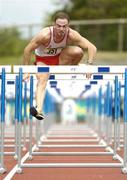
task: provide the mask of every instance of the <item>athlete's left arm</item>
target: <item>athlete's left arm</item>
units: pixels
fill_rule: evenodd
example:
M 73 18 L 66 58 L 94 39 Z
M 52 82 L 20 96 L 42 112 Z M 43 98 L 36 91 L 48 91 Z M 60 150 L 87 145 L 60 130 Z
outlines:
M 87 49 L 88 51 L 88 62 L 89 64 L 93 64 L 93 61 L 95 57 L 97 49 L 95 46 L 96 45 L 94 45 L 89 41 L 78 33 L 77 31 L 71 30 L 70 34 L 69 32 L 69 37 L 71 41 L 72 41 L 74 45 L 81 47 L 83 50 Z

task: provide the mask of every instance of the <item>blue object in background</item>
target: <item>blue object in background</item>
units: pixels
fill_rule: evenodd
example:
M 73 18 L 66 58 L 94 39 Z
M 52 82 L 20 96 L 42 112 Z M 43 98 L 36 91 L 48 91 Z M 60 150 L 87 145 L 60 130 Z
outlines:
M 55 113 L 56 111 L 56 101 L 54 97 L 47 91 L 46 90 L 46 95 L 45 96 L 43 110 L 45 114 L 51 113 Z

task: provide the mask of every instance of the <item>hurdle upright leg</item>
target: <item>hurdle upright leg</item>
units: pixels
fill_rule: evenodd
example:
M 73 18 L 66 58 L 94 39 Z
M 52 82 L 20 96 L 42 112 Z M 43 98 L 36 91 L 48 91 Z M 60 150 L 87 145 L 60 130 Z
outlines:
M 115 112 L 114 115 L 114 154 L 113 159 L 116 160 L 117 158 L 116 152 L 117 150 L 117 138 L 118 126 L 117 122 L 118 124 L 118 76 L 115 76 L 115 90 L 114 105 Z
M 18 165 L 17 163 L 18 167 L 16 172 L 19 173 L 23 172 L 22 171 L 21 164 L 21 141 L 22 143 L 21 138 L 21 131 L 22 133 L 21 129 L 22 125 L 21 126 L 22 116 L 22 69 L 20 69 L 19 74 L 19 104 L 18 119 L 18 127 L 17 125 L 18 129 Z
M 27 82 L 25 82 L 24 85 L 24 113 L 23 126 L 23 151 L 26 151 L 26 127 L 27 115 L 26 108 L 27 110 L 26 104 L 27 106 Z
M 125 173 L 127 173 L 127 68 L 125 71 L 125 78 L 124 93 L 124 159 L 122 172 Z
M 5 70 L 3 67 L 2 72 L 2 76 L 1 81 L 2 79 L 1 86 L 1 137 L 0 150 L 1 148 L 0 155 L 0 173 L 2 174 L 6 172 L 6 170 L 4 166 L 5 166 L 4 163 L 4 135 L 5 121 Z
M 29 127 L 30 125 L 29 130 L 29 158 L 31 161 L 32 157 L 32 140 L 33 134 L 32 136 L 33 131 L 32 126 L 33 124 L 32 117 L 30 114 L 29 119 Z M 33 76 L 31 76 L 30 79 L 30 107 L 34 106 L 33 105 Z

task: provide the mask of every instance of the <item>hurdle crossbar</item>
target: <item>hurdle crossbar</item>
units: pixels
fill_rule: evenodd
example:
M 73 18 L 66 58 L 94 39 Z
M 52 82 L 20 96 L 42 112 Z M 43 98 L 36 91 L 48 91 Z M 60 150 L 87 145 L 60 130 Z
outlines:
M 51 74 L 49 78 L 49 81 L 62 80 L 86 80 L 88 81 L 88 79 L 85 74 Z M 114 80 L 116 75 L 117 74 L 92 74 L 90 79 L 89 80 L 90 81 L 92 80 L 97 81 L 112 80 Z M 6 74 L 6 78 L 7 84 L 15 84 L 15 78 L 17 74 Z M 119 79 L 120 80 L 124 80 L 125 77 L 124 74 L 120 74 L 122 73 L 118 74 L 117 75 Z M 35 81 L 36 79 L 36 78 L 35 74 L 32 74 L 32 75 L 34 79 Z
M 29 163 L 23 163 L 25 164 L 21 164 L 21 168 L 70 168 L 68 167 L 73 168 L 89 168 L 87 167 L 96 168 L 121 168 L 123 167 L 123 163 L 33 163 L 35 164 Z
M 72 145 L 38 145 L 38 147 L 42 148 L 40 147 L 45 148 L 99 148 L 97 147 L 101 148 L 104 148 L 108 146 L 106 145 L 99 145 L 101 144 L 93 145 L 80 145 L 74 144 Z
M 22 68 L 23 73 L 42 73 L 61 74 L 67 73 L 70 74 L 70 73 L 73 74 L 92 73 L 100 73 L 98 74 L 104 73 L 105 75 L 105 73 L 122 74 L 125 72 L 125 68 L 127 68 L 127 66 L 90 66 L 86 65 L 80 66 L 35 66 L 31 65 L 25 66 L 20 66 L 16 65 L 18 66 L 13 66 L 13 71 L 14 73 L 18 73 L 20 68 Z
M 56 139 L 45 139 L 47 140 L 42 140 L 42 142 L 51 142 L 49 143 L 54 142 L 76 142 L 74 143 L 79 142 L 97 142 L 100 140 L 98 139 L 83 139 L 85 140 L 81 139 L 83 140 L 77 139 L 60 139 L 62 140 Z
M 92 155 L 94 156 L 99 155 L 113 155 L 113 152 L 32 152 L 32 155 L 36 155 L 39 156 L 37 155 L 44 156 L 77 156 Z

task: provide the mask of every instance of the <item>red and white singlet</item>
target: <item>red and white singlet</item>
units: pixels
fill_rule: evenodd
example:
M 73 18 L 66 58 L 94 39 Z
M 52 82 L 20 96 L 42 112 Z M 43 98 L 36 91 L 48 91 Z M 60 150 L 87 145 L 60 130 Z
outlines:
M 50 28 L 49 26 L 50 30 L 50 40 L 49 44 L 45 47 L 46 46 L 41 45 L 36 49 L 35 50 L 36 60 L 35 64 L 37 64 L 37 62 L 41 62 L 47 65 L 58 65 L 59 63 L 59 56 L 63 48 L 65 48 L 67 43 L 68 32 L 69 30 L 66 32 L 64 37 L 59 43 L 55 42 L 54 38 L 53 27 L 52 25 Z

